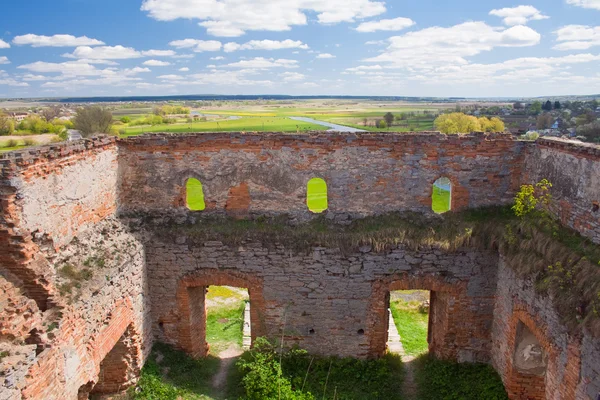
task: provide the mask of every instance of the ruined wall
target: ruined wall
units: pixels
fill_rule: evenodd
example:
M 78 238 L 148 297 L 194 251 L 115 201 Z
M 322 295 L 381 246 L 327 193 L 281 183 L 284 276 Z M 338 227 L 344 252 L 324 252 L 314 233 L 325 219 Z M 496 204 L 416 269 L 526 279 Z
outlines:
M 127 369 L 122 372 L 133 377 L 123 385 L 134 383 L 152 341 L 144 324 L 145 315 L 150 309 L 144 300 L 145 276 L 143 247 L 114 216 L 116 204 L 117 152 L 114 138 L 100 137 L 72 143 L 64 143 L 9 153 L 0 157 L 0 290 L 0 304 L 2 316 L 0 320 L 0 372 L 2 399 L 73 399 L 99 382 L 102 373 L 101 362 L 128 331 L 127 343 L 134 343 L 129 354 L 123 354 L 127 359 Z
M 539 399 L 555 400 L 574 399 L 584 399 L 595 400 L 600 392 L 600 339 L 592 337 L 587 331 L 578 336 L 570 335 L 554 309 L 550 298 L 535 293 L 534 282 L 518 278 L 502 258 L 499 263 L 498 279 L 492 336 L 492 363 L 501 376 L 511 399 L 516 400 Z M 518 323 L 524 324 L 535 336 L 541 345 L 547 358 L 546 372 L 539 378 L 519 371 L 514 365 L 515 355 Z
M 434 341 L 429 347 L 439 357 L 463 361 L 489 361 L 491 318 L 495 289 L 496 259 L 493 255 L 464 249 L 452 254 L 433 248 L 425 248 L 417 253 L 400 248 L 387 253 L 376 253 L 367 248 L 345 256 L 339 249 L 313 248 L 306 252 L 299 252 L 283 245 L 263 246 L 257 243 L 249 243 L 233 248 L 218 242 L 195 243 L 184 234 L 160 235 L 160 227 L 154 227 L 158 233 L 146 242 L 147 264 L 154 333 L 157 340 L 173 344 L 197 355 L 205 355 L 202 297 L 205 292 L 196 290 L 209 285 L 227 285 L 247 287 L 250 295 L 252 336 L 280 337 L 283 328 L 287 345 L 297 344 L 313 353 L 358 357 L 380 356 L 385 352 L 388 322 L 386 297 L 390 290 L 409 289 L 433 290 L 440 293 L 439 300 L 447 311 L 433 327 Z
M 600 147 L 594 145 L 558 139 L 543 138 L 537 141 L 535 146 L 531 146 L 525 158 L 524 183 L 535 183 L 542 179 L 547 179 L 553 184 L 552 193 L 554 200 L 553 209 L 560 218 L 562 223 L 578 231 L 591 239 L 596 243 L 600 243 Z
M 328 216 L 369 215 L 401 210 L 410 210 L 431 213 L 432 183 L 441 176 L 447 176 L 453 183 L 452 207 L 456 209 L 506 203 L 519 186 L 520 153 L 524 144 L 515 140 L 509 135 L 442 135 L 437 133 L 399 134 L 347 134 L 325 133 L 307 135 L 220 133 L 163 135 L 135 136 L 119 141 L 119 208 L 122 213 L 146 212 L 171 214 L 185 212 L 185 181 L 192 176 L 202 181 L 207 211 L 221 212 L 231 209 L 237 213 L 274 214 L 286 213 L 299 217 L 310 217 L 306 204 L 306 186 L 309 179 L 320 176 L 327 182 L 329 202 Z

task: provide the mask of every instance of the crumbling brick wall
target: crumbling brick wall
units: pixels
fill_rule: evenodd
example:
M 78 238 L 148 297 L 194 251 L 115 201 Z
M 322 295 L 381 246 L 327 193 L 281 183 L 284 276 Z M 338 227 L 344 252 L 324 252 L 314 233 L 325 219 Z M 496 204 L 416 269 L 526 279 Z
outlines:
M 210 285 L 230 285 L 248 288 L 250 297 L 252 337 L 264 335 L 275 340 L 284 330 L 284 342 L 290 346 L 294 344 L 315 353 L 357 357 L 375 357 L 384 354 L 387 337 L 388 317 L 386 299 L 389 291 L 403 288 L 431 290 L 440 293 L 439 300 L 448 312 L 441 315 L 439 323 L 431 327 L 436 339 L 429 348 L 439 357 L 463 361 L 489 361 L 491 317 L 495 287 L 495 257 L 491 254 L 462 249 L 452 254 L 435 248 L 424 248 L 416 253 L 400 247 L 387 253 L 376 253 L 367 248 L 345 255 L 338 249 L 314 248 L 307 252 L 298 251 L 279 243 L 266 246 L 256 243 L 248 243 L 239 247 L 231 248 L 219 242 L 208 242 L 196 244 L 183 233 L 175 237 L 160 235 L 161 227 L 152 227 L 160 233 L 145 244 L 154 333 L 158 340 L 173 344 L 195 355 L 205 355 L 204 337 L 203 292 L 198 290 Z
M 263 214 L 288 214 L 306 218 L 311 215 L 306 206 L 306 184 L 313 177 L 323 178 L 328 186 L 329 208 L 328 215 L 340 217 L 377 214 L 399 210 L 409 210 L 431 213 L 432 184 L 440 177 L 447 176 L 452 182 L 452 208 L 456 209 L 506 203 L 518 187 L 523 142 L 516 141 L 509 135 L 441 135 L 437 133 L 397 134 L 345 134 L 325 133 L 306 135 L 220 133 L 208 133 L 199 135 L 164 134 L 127 138 L 119 142 L 119 208 L 122 213 L 144 212 L 172 214 L 186 212 L 185 181 L 193 176 L 203 183 L 207 212 L 222 212 L 232 208 L 236 213 Z
M 578 231 L 583 235 L 588 237 L 600 245 L 600 146 L 552 138 L 538 139 L 535 146 L 529 146 L 528 151 L 525 157 L 524 183 L 535 183 L 544 178 L 552 182 L 553 210 L 560 218 L 562 223 Z
M 561 321 L 553 307 L 550 299 L 536 293 L 533 281 L 520 279 L 501 257 L 498 272 L 498 286 L 495 303 L 492 336 L 493 345 L 492 352 L 492 364 L 501 375 L 511 399 L 517 400 L 536 399 L 558 400 L 573 399 L 586 399 L 595 400 L 600 392 L 600 339 L 593 337 L 585 331 L 580 335 L 571 335 Z M 523 323 L 534 334 L 548 356 L 548 365 L 544 376 L 540 379 L 515 371 L 514 364 L 516 329 L 519 323 Z

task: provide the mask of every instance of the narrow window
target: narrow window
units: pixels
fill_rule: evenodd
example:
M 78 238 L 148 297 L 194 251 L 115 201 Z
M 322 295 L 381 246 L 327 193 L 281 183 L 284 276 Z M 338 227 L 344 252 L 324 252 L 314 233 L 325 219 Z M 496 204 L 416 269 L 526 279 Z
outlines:
M 451 191 L 452 191 L 450 178 L 445 177 L 441 177 L 435 181 L 433 185 L 432 202 L 432 210 L 436 213 L 443 213 L 449 211 L 451 208 Z
M 195 211 L 200 211 L 205 209 L 205 204 L 202 185 L 198 179 L 194 178 L 189 178 L 186 183 L 186 201 L 188 209 Z
M 326 183 L 323 179 L 319 178 L 312 178 L 307 185 L 307 205 L 310 211 L 314 213 L 320 213 L 324 211 L 328 208 L 327 189 Z

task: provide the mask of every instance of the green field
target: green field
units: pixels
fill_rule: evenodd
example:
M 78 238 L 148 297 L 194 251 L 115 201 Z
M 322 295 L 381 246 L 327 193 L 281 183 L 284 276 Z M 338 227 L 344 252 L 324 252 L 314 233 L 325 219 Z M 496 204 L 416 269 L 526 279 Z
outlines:
M 434 186 L 432 197 L 432 210 L 437 213 L 443 213 L 449 211 L 451 208 L 451 192 Z
M 406 354 L 415 356 L 423 354 L 428 351 L 427 333 L 429 313 L 419 309 L 420 301 L 407 301 L 400 299 L 390 301 L 390 309 L 392 313 L 394 321 L 400 335 L 402 344 Z
M 297 121 L 284 117 L 244 117 L 234 120 L 225 119 L 221 120 L 189 123 L 185 122 L 170 124 L 164 124 L 152 126 L 136 126 L 123 128 L 125 131 L 124 137 L 142 134 L 148 132 L 172 132 L 176 133 L 193 132 L 237 131 L 260 132 L 291 132 L 314 131 L 322 131 L 330 129 L 324 126 Z

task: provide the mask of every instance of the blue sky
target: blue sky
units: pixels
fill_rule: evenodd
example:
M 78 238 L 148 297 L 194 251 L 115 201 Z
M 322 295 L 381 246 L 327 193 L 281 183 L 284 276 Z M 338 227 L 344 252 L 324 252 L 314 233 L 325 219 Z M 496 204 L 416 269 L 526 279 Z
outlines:
M 535 96 L 600 93 L 600 0 L 493 1 L 458 0 L 454 1 L 300 0 L 72 0 L 36 0 L 27 2 L 7 0 L 0 18 L 0 97 L 205 94 L 245 94 L 451 96 L 481 97 L 504 96 Z

